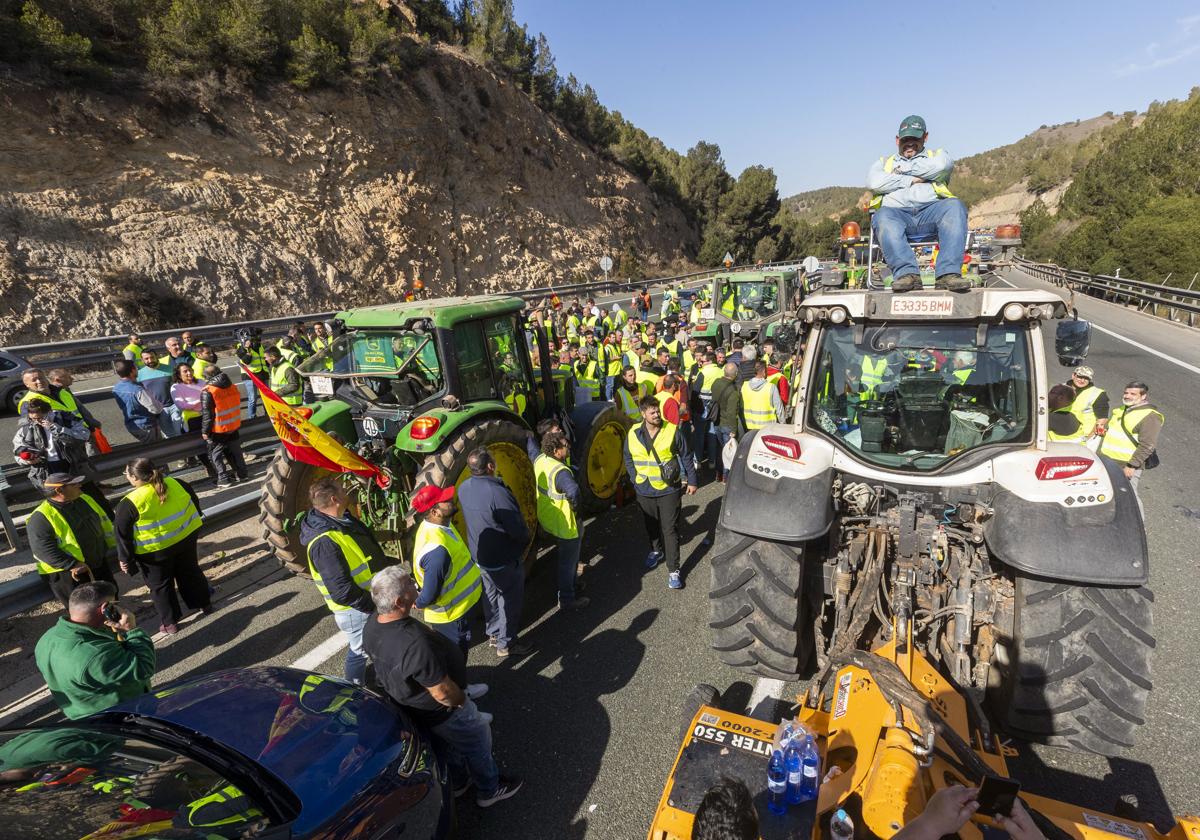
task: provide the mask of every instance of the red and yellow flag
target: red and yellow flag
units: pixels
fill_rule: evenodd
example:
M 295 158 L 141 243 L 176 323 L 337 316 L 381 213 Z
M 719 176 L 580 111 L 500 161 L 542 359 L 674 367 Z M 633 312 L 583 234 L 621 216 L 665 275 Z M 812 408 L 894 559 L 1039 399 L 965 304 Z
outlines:
M 320 428 L 309 422 L 312 410 L 287 404 L 259 378 L 245 367 L 241 366 L 242 373 L 253 382 L 261 394 L 265 410 L 286 450 L 294 460 L 337 472 L 351 472 L 374 480 L 380 488 L 386 488 L 391 483 L 391 477 L 386 471 L 357 455 Z

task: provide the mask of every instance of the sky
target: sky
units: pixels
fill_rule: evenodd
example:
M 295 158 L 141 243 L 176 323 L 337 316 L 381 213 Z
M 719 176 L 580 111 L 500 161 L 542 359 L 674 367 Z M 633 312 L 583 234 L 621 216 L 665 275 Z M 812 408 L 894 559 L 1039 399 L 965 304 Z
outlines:
M 701 139 L 719 144 L 731 174 L 758 163 L 775 169 L 781 196 L 829 185 L 861 186 L 872 160 L 893 151 L 898 123 L 910 112 L 924 116 L 929 127 L 929 143 L 959 158 L 1014 141 L 1041 126 L 1084 119 L 1110 111 L 1144 110 L 1151 101 L 1185 97 L 1200 80 L 1200 1 L 1164 0 L 1148 5 L 1098 0 L 875 2 L 840 3 L 782 0 L 515 0 L 516 19 L 548 38 L 560 74 L 592 85 L 605 105 L 682 153 Z

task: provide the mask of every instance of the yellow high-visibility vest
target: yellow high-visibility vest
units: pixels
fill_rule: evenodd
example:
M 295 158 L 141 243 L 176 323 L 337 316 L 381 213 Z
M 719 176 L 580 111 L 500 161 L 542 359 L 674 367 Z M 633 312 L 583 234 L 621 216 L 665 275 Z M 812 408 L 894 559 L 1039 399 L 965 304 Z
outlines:
M 669 486 L 663 479 L 660 463 L 664 464 L 676 457 L 673 450 L 677 427 L 664 419 L 657 435 L 652 442 L 653 453 L 643 445 L 638 436 L 638 431 L 644 427 L 644 423 L 640 423 L 631 428 L 627 435 L 627 443 L 635 469 L 636 483 L 646 482 L 655 490 L 665 490 Z M 656 461 L 654 453 L 659 457 Z
M 1077 393 L 1070 407 L 1070 412 L 1081 422 L 1081 428 L 1089 437 L 1095 428 L 1097 420 L 1095 414 L 1094 405 L 1099 396 L 1103 394 L 1103 390 L 1095 386 L 1090 386 Z
M 776 420 L 776 414 L 771 400 L 772 386 L 761 388 L 756 391 L 750 386 L 750 382 L 744 382 L 741 388 L 741 394 L 743 405 L 743 414 L 747 430 L 756 430 Z
M 480 570 L 471 557 L 468 548 L 452 526 L 439 526 L 427 521 L 422 521 L 416 533 L 413 554 L 414 558 L 413 569 L 418 586 L 423 586 L 424 570 L 420 561 L 431 550 L 437 547 L 445 548 L 451 557 L 451 566 L 442 589 L 435 601 L 424 609 L 425 620 L 429 623 L 447 623 L 455 621 L 467 613 L 478 601 L 482 591 Z
M 723 368 L 713 363 L 708 363 L 700 369 L 700 395 L 701 399 L 706 400 L 711 399 L 711 394 L 712 388 L 715 384 L 723 375 Z
M 136 368 L 140 368 L 144 366 L 141 356 L 145 349 L 141 345 L 130 343 L 124 347 L 122 352 L 132 354 L 132 360 L 134 363 Z
M 1076 432 L 1068 435 L 1056 433 L 1052 429 L 1047 432 L 1048 440 L 1056 442 L 1075 443 L 1085 443 L 1090 435 L 1083 431 L 1082 423 Z M 1059 409 L 1052 413 L 1061 413 L 1074 414 L 1069 408 Z
M 546 532 L 561 539 L 572 539 L 578 536 L 578 527 L 575 513 L 567 497 L 556 489 L 556 478 L 560 471 L 568 469 L 561 462 L 543 453 L 534 461 L 534 469 L 538 492 L 537 509 L 539 523 Z
M 294 370 L 294 366 L 288 361 L 281 360 L 279 364 L 275 365 L 271 369 L 269 385 L 271 389 L 277 391 L 280 386 L 287 384 L 286 374 L 288 370 Z M 303 395 L 302 390 L 286 396 L 281 396 L 282 401 L 289 405 L 297 406 L 303 404 Z
M 189 494 L 177 480 L 170 476 L 163 479 L 167 491 L 165 501 L 160 501 L 153 485 L 146 484 L 133 489 L 124 497 L 137 509 L 139 516 L 135 525 L 134 548 L 136 554 L 146 554 L 165 549 L 177 544 L 202 526 L 202 519 Z
M 327 537 L 338 546 L 353 581 L 361 589 L 368 591 L 373 574 L 369 564 L 370 560 L 350 534 L 330 530 L 320 534 L 309 543 L 307 549 L 308 565 L 311 577 L 330 610 L 336 612 L 351 609 L 350 605 L 343 605 L 333 600 L 311 557 L 312 547 L 318 540 Z
M 954 198 L 955 196 L 950 190 L 947 184 L 938 181 L 930 182 L 936 195 L 940 198 Z M 894 169 L 897 157 L 894 153 L 885 159 L 883 168 L 885 172 L 890 174 Z M 869 205 L 871 209 L 877 209 L 882 206 L 884 195 L 875 195 Z M 931 158 L 935 158 L 943 154 L 943 150 L 939 148 L 931 151 L 927 154 Z
M 577 363 L 576 370 L 576 380 L 579 386 L 588 389 L 593 400 L 599 400 L 601 395 L 597 361 L 589 360 L 589 361 Z
M 60 548 L 74 558 L 78 563 L 85 564 L 82 549 L 68 522 L 58 509 L 47 500 L 43 502 L 33 512 L 44 516 L 52 528 Z M 113 551 L 116 545 L 112 521 L 98 503 L 87 494 L 81 494 L 79 498 L 85 502 L 100 519 L 107 551 Z M 37 572 L 43 575 L 52 574 L 63 570 L 54 567 L 38 556 L 35 549 L 34 557 L 37 561 Z
M 638 406 L 638 402 L 640 398 L 640 388 L 638 397 L 630 393 L 628 389 L 621 385 L 617 385 L 614 389 L 617 399 L 618 405 L 625 415 L 634 420 L 638 419 L 640 415 L 640 410 Z
M 1165 422 L 1165 416 L 1151 405 L 1132 407 L 1120 406 L 1114 409 L 1100 448 L 1099 453 L 1119 463 L 1127 464 L 1138 449 L 1137 429 L 1145 418 L 1155 413 Z
M 874 360 L 868 355 L 864 355 L 861 362 L 861 390 L 863 397 L 874 400 L 876 390 L 882 383 L 887 370 L 888 364 L 886 359 L 881 358 Z

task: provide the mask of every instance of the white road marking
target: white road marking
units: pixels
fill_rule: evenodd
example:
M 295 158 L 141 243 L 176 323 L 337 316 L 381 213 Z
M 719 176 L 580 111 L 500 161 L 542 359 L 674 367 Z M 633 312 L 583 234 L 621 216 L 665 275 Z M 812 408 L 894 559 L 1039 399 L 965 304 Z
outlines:
M 1200 376 L 1200 367 L 1187 363 L 1168 354 L 1150 347 L 1142 343 L 1107 328 L 1101 326 L 1092 320 L 1092 328 L 1133 346 L 1145 352 L 1163 359 Z M 1013 288 L 1019 288 L 1004 278 L 996 278 Z
M 293 661 L 290 667 L 311 671 L 348 646 L 347 636 L 339 631 L 312 650 Z
M 777 679 L 761 677 L 757 680 L 747 705 L 747 714 L 752 714 L 762 701 L 769 699 L 778 700 L 785 685 L 783 681 Z

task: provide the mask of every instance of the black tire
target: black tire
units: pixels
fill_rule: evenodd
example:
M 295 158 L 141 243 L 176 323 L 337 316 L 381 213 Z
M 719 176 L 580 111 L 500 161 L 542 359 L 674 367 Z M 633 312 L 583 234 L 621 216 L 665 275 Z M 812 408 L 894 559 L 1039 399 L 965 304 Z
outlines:
M 613 403 L 587 403 L 588 411 L 581 414 L 576 411 L 571 418 L 575 426 L 576 442 L 572 452 L 572 462 L 579 470 L 578 481 L 580 488 L 580 512 L 584 514 L 597 513 L 606 510 L 614 503 L 621 478 L 624 474 L 622 455 L 626 435 L 631 425 L 630 420 Z M 617 482 L 598 488 L 594 487 L 588 472 L 596 466 L 598 452 L 597 441 L 603 441 L 601 448 L 606 457 L 617 457 Z M 617 448 L 615 453 L 610 450 L 614 444 Z M 580 419 L 586 424 L 586 428 L 581 427 Z M 613 441 L 613 435 L 619 433 L 617 439 Z M 609 469 L 612 465 L 606 465 L 602 469 Z
M 689 732 L 691 723 L 702 706 L 721 708 L 721 695 L 719 690 L 710 684 L 697 684 L 684 700 L 681 709 L 681 740 L 685 739 Z
M 299 540 L 298 529 L 292 525 L 294 518 L 309 507 L 308 488 L 317 478 L 330 473 L 322 468 L 295 461 L 280 444 L 269 467 L 260 498 L 259 520 L 263 527 L 263 537 L 286 570 L 295 574 L 308 577 L 307 558 Z
M 1008 668 L 1002 670 L 1004 681 L 998 696 L 1004 701 L 997 711 L 1007 730 L 1024 739 L 1106 755 L 1119 755 L 1134 744 L 1136 730 L 1144 723 L 1146 702 L 1151 690 L 1151 658 L 1155 643 L 1152 617 L 1153 593 L 1147 588 L 1108 588 L 1079 586 L 1018 576 L 1016 580 L 1014 631 Z
M 487 446 L 496 455 L 494 448 L 503 445 L 512 458 L 512 462 L 521 474 L 517 476 L 507 475 L 505 466 L 497 456 L 498 474 L 514 494 L 521 507 L 530 535 L 523 559 L 528 558 L 538 531 L 536 487 L 533 474 L 533 467 L 526 450 L 526 430 L 516 423 L 500 417 L 489 417 L 475 424 L 459 428 L 451 438 L 435 453 L 428 457 L 415 478 L 414 493 L 427 484 L 443 488 L 457 484 L 466 474 L 468 454 L 478 446 Z M 454 518 L 461 535 L 466 534 L 460 514 Z
M 712 562 L 712 586 L 709 594 L 712 646 L 723 662 L 751 674 L 788 681 L 797 680 L 813 652 L 812 626 L 803 603 L 803 546 L 768 542 L 738 534 L 718 526 Z

